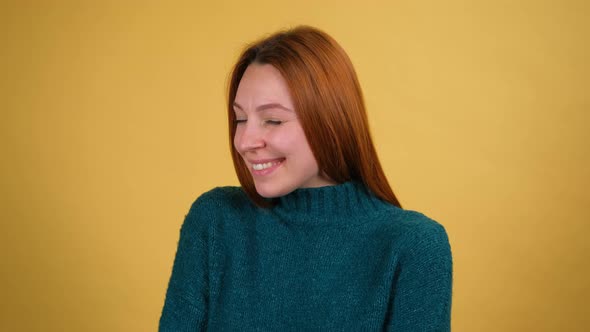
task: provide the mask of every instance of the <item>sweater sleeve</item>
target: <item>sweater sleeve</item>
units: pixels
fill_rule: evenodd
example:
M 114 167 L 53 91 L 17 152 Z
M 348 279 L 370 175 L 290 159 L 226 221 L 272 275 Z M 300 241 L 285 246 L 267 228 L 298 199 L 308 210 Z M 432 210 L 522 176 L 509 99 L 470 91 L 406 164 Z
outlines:
M 159 323 L 159 332 L 172 331 L 178 332 L 187 331 L 198 331 L 205 330 L 207 315 L 208 289 L 208 242 L 209 238 L 205 204 L 202 195 L 192 206 L 182 225 L 180 232 L 180 237 L 171 276 L 169 282 L 164 305 Z
M 393 286 L 393 303 L 387 330 L 399 332 L 410 331 L 450 331 L 452 284 L 452 259 L 451 250 L 445 229 L 438 223 L 429 220 L 408 237 L 396 273 Z

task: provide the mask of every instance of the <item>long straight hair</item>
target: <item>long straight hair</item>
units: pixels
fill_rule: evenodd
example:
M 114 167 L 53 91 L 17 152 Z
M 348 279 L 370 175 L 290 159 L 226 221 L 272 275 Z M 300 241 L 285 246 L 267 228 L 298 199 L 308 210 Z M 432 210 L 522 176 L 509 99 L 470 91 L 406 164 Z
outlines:
M 334 39 L 324 32 L 308 26 L 300 26 L 295 28 L 273 34 L 246 47 L 233 68 L 230 75 L 227 104 L 230 144 L 231 153 L 237 176 L 244 190 L 254 203 L 263 207 L 269 205 L 269 201 L 259 195 L 256 191 L 252 177 L 245 163 L 233 144 L 236 128 L 235 116 L 233 105 L 240 81 L 247 67 L 251 64 L 269 64 L 278 69 L 287 83 L 294 105 L 295 110 L 321 172 L 337 183 L 353 180 L 362 182 L 375 196 L 396 206 L 402 207 L 394 194 L 383 171 L 370 134 L 364 101 L 356 73 L 349 58 L 343 49 Z

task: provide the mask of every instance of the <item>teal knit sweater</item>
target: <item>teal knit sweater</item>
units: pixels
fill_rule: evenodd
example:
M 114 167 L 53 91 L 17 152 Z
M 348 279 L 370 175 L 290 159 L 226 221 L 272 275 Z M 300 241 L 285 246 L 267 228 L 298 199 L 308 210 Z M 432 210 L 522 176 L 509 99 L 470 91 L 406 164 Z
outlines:
M 388 331 L 449 331 L 452 287 L 452 258 L 446 231 L 441 225 L 419 213 L 400 209 L 373 196 L 360 183 L 349 182 L 333 186 L 299 189 L 278 199 L 278 205 L 268 209 L 255 207 L 239 187 L 217 188 L 202 195 L 192 206 L 184 221 L 159 326 L 160 331 Z

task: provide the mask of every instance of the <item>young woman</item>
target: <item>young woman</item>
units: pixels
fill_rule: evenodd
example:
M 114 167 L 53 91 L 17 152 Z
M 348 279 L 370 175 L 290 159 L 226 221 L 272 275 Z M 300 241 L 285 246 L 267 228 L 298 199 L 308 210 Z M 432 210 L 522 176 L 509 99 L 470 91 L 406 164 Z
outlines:
M 361 90 L 352 64 L 343 49 L 326 33 L 310 27 L 297 28 L 277 33 L 246 48 L 232 71 L 228 97 L 229 133 L 233 160 L 241 187 L 220 187 L 203 194 L 192 206 L 181 229 L 179 244 L 160 322 L 160 331 L 230 330 L 234 331 L 450 331 L 452 280 L 452 258 L 446 231 L 441 225 L 419 213 L 402 209 L 383 172 L 370 136 Z

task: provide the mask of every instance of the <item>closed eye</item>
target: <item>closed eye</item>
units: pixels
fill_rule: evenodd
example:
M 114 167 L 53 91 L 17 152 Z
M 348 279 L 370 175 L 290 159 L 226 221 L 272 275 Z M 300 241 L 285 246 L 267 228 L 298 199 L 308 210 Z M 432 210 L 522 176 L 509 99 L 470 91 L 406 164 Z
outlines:
M 266 120 L 265 123 L 267 124 L 274 125 L 278 125 L 282 124 L 282 121 L 278 120 Z
M 246 123 L 247 120 L 245 119 L 235 119 L 234 122 L 236 125 L 239 124 Z

